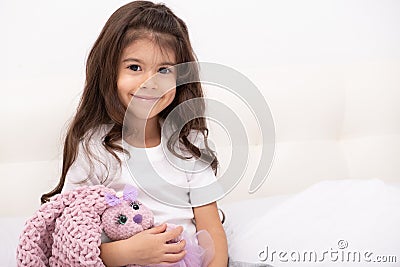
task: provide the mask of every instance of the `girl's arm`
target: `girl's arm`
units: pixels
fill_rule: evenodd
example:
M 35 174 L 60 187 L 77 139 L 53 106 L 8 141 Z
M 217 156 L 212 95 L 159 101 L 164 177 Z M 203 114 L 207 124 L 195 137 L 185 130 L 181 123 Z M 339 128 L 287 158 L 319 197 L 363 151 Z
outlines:
M 211 236 L 214 242 L 215 250 L 215 254 L 214 258 L 208 267 L 218 267 L 227 266 L 228 262 L 228 251 L 227 244 L 226 235 L 221 223 L 216 202 L 215 202 L 202 206 L 193 208 L 197 231 L 202 230 L 207 230 Z
M 185 242 L 184 240 L 179 243 L 166 244 L 167 241 L 177 238 L 183 231 L 183 227 L 178 227 L 170 231 L 166 232 L 166 224 L 163 224 L 137 234 L 128 239 L 101 244 L 100 249 L 100 257 L 106 266 L 124 266 L 130 264 L 148 265 L 151 264 L 164 264 L 177 262 L 183 258 L 186 253 L 184 250 Z

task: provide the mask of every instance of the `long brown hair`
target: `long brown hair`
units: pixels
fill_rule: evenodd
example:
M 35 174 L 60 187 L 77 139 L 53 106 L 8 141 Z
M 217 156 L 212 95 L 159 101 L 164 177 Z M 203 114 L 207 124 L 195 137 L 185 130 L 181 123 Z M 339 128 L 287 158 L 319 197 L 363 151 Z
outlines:
M 42 195 L 41 202 L 45 203 L 53 196 L 61 192 L 64 185 L 67 173 L 77 156 L 80 142 L 82 142 L 85 153 L 94 157 L 89 148 L 89 140 L 93 137 L 93 133 L 103 125 L 113 125 L 104 138 L 102 142 L 107 151 L 114 156 L 119 164 L 122 163 L 115 152 L 129 153 L 118 144 L 122 138 L 123 122 L 126 109 L 120 101 L 117 92 L 117 84 L 118 66 L 123 49 L 134 41 L 150 35 L 155 42 L 161 47 L 175 51 L 177 64 L 180 63 L 198 61 L 191 45 L 187 27 L 185 23 L 163 4 L 156 4 L 149 1 L 134 1 L 121 7 L 113 13 L 106 23 L 88 56 L 86 67 L 86 80 L 83 93 L 75 115 L 68 128 L 64 144 L 62 170 L 60 179 L 56 187 L 50 192 Z M 174 142 L 178 141 L 184 145 L 193 156 L 200 157 L 200 150 L 188 140 L 188 136 L 191 130 L 198 130 L 202 132 L 205 138 L 206 150 L 211 159 L 211 166 L 216 174 L 218 161 L 213 152 L 207 144 L 208 129 L 204 118 L 200 117 L 189 121 L 180 132 L 168 140 L 168 148 L 176 155 L 172 150 Z M 202 88 L 200 82 L 178 85 L 173 102 L 158 115 L 165 119 L 171 110 L 181 103 L 189 99 L 203 97 Z M 204 102 L 196 108 L 196 113 L 204 114 Z M 185 121 L 185 117 L 191 114 L 180 114 L 180 120 Z M 192 75 L 198 75 L 196 70 L 192 71 Z

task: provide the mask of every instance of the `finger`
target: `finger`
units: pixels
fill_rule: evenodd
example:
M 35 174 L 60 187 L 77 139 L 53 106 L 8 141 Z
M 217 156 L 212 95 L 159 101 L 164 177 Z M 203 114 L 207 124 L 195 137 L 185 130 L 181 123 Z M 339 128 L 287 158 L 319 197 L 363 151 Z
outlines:
M 165 232 L 167 226 L 166 224 L 162 224 L 158 226 L 156 226 L 147 230 L 144 230 L 151 234 L 157 234 Z
M 186 251 L 184 250 L 180 252 L 175 254 L 165 254 L 163 257 L 163 262 L 161 263 L 166 264 L 175 263 L 183 259 L 186 254 Z
M 178 253 L 184 250 L 184 249 L 186 245 L 186 241 L 184 240 L 181 241 L 177 243 L 167 244 L 165 244 L 165 249 L 166 253 Z
M 169 241 L 176 238 L 183 232 L 183 227 L 181 226 L 180 226 L 176 227 L 176 228 L 169 231 L 166 231 L 163 235 L 165 242 Z

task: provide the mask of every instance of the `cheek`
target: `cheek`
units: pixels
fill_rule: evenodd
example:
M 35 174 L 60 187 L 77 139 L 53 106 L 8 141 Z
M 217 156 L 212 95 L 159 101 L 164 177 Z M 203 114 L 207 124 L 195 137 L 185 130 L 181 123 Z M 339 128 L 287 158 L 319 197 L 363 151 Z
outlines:
M 165 103 L 166 101 L 165 105 L 168 106 L 170 104 L 171 104 L 175 97 L 176 93 L 176 89 L 173 89 L 171 90 L 165 94 Z
M 132 83 L 130 83 L 127 79 L 123 80 L 119 79 L 121 80 L 118 80 L 117 85 L 119 95 L 120 94 L 125 94 L 129 92 L 132 88 Z
M 118 79 L 117 84 L 117 90 L 118 96 L 121 102 L 127 107 L 131 99 L 130 93 L 135 93 L 137 90 L 137 81 L 131 78 L 122 76 Z
M 117 82 L 117 92 L 120 99 L 121 100 L 122 100 L 125 95 L 126 98 L 125 94 L 126 96 L 126 91 L 125 87 L 126 89 L 125 83 L 124 81 L 119 79 Z

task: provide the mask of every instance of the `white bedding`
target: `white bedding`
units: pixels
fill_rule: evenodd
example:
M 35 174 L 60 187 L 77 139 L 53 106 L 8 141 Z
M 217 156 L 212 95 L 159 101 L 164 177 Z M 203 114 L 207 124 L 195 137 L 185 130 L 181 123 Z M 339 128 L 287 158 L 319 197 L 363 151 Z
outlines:
M 247 200 L 221 205 L 226 215 L 225 229 L 228 237 L 229 253 L 232 262 L 259 263 L 269 264 L 277 267 L 282 266 L 391 266 L 400 266 L 400 187 L 396 187 L 386 184 L 380 180 L 341 180 L 320 182 L 300 193 L 292 195 L 285 195 Z M 344 262 L 336 262 L 328 261 L 328 257 L 321 263 L 306 262 L 294 264 L 289 257 L 289 253 L 295 252 L 314 251 L 320 260 L 322 253 L 326 250 L 330 252 L 334 251 L 357 252 L 373 252 L 372 257 L 377 255 L 386 256 L 396 256 L 397 263 L 383 263 L 379 264 L 361 262 L 348 264 Z M 15 266 L 15 253 L 19 235 L 27 218 L 28 217 L 6 218 L 2 217 L 0 221 L 0 267 Z M 286 257 L 280 258 L 289 260 L 285 263 L 280 261 L 276 253 L 272 262 L 270 257 L 264 261 L 260 261 L 258 254 L 267 247 L 271 255 L 272 249 L 278 252 L 287 252 Z M 338 240 L 344 240 L 341 245 L 349 244 L 347 248 L 338 249 Z M 247 264 L 238 266 L 252 266 Z
M 16 266 L 16 261 L 15 257 L 16 253 L 16 250 L 18 243 L 19 236 L 23 229 L 24 224 L 28 217 L 0 217 L 0 238 L 1 242 L 0 249 L 0 267 L 11 267 Z
M 228 236 L 230 257 L 234 261 L 257 263 L 262 262 L 276 266 L 400 266 L 400 188 L 389 185 L 377 179 L 371 180 L 345 180 L 320 182 L 300 193 L 291 196 L 249 200 L 223 206 L 227 216 L 226 231 Z M 395 256 L 386 260 L 397 261 L 390 263 L 373 263 L 374 260 L 385 260 L 375 256 Z M 293 262 L 300 255 L 300 262 Z M 272 260 L 271 255 L 272 251 L 276 251 Z M 311 253 L 314 258 L 309 259 Z M 315 258 L 321 262 L 314 262 Z M 350 264 L 347 260 L 350 255 Z

